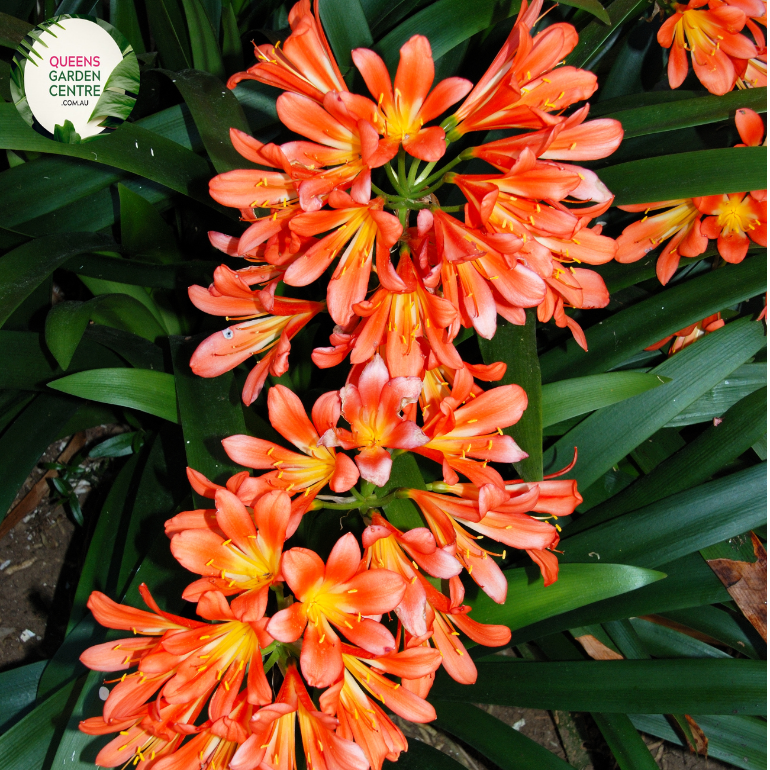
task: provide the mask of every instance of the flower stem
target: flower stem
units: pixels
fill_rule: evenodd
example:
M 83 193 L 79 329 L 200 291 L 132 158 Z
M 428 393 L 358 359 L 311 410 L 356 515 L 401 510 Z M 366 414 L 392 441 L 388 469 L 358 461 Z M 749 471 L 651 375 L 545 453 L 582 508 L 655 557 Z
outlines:
M 429 162 L 425 167 L 419 177 L 413 180 L 413 187 L 418 186 L 424 183 L 427 178 L 435 167 L 437 162 Z
M 399 178 L 397 176 L 390 163 L 384 165 L 383 169 L 384 168 L 389 179 L 400 196 L 407 197 L 407 195 L 401 187 Z
M 402 145 L 399 148 L 397 159 L 398 178 L 401 189 L 405 191 L 409 190 L 409 185 L 407 181 L 405 163 L 406 165 L 405 151 Z
M 424 180 L 423 185 L 432 185 L 446 173 L 455 166 L 464 160 L 460 155 L 457 156 L 438 171 Z
M 420 161 L 418 158 L 413 158 L 408 174 L 407 180 L 407 184 L 411 190 L 414 188 Z

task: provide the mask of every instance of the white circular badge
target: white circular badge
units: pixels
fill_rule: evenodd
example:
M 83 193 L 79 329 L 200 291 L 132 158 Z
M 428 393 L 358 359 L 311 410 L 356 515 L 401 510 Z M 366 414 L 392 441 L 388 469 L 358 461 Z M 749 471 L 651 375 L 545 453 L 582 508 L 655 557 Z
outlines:
M 14 101 L 23 117 L 40 132 L 60 141 L 71 143 L 84 141 L 115 128 L 128 117 L 135 103 L 139 87 L 139 66 L 132 48 L 119 32 L 104 21 L 84 17 L 60 16 L 43 23 L 34 29 L 21 44 L 14 59 L 12 82 Z

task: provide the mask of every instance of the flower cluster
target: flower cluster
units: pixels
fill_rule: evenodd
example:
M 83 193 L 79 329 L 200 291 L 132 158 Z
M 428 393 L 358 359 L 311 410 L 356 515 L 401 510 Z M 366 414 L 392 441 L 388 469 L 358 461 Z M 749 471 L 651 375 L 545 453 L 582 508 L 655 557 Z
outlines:
M 622 206 L 618 208 L 631 212 L 644 212 L 644 217 L 627 227 L 617 240 L 618 245 L 617 262 L 628 263 L 638 261 L 647 253 L 667 241 L 656 261 L 656 272 L 661 283 L 666 284 L 674 274 L 682 257 L 697 257 L 706 251 L 709 239 L 716 239 L 719 255 L 728 263 L 740 263 L 746 256 L 750 242 L 767 247 L 767 189 L 748 192 L 714 195 L 695 198 Z M 742 143 L 736 146 L 759 146 L 766 142 L 764 125 L 760 116 L 752 110 L 744 108 L 736 111 L 735 121 Z
M 454 342 L 465 328 L 492 339 L 499 319 L 522 325 L 529 307 L 587 345 L 582 330 L 568 310 L 604 307 L 610 299 L 601 277 L 589 267 L 615 259 L 619 246 L 593 223 L 614 201 L 595 173 L 575 164 L 608 156 L 620 144 L 623 129 L 614 119 L 588 120 L 588 105 L 565 114 L 596 91 L 595 75 L 563 64 L 578 40 L 574 27 L 558 22 L 533 35 L 543 0 L 525 3 L 501 51 L 477 84 L 453 76 L 436 84 L 429 40 L 417 34 L 402 46 L 395 79 L 375 52 L 357 48 L 351 57 L 370 95 L 349 92 L 310 0 L 299 0 L 289 15 L 291 33 L 282 44 L 256 46 L 257 64 L 231 78 L 229 86 L 248 78 L 282 88 L 276 107 L 282 123 L 301 138 L 277 146 L 232 129 L 232 144 L 254 167 L 220 174 L 209 183 L 213 199 L 238 210 L 247 227 L 239 237 L 210 232 L 214 247 L 249 264 L 236 270 L 221 264 L 210 287 L 190 286 L 190 299 L 202 312 L 226 318 L 229 325 L 200 343 L 189 364 L 199 376 L 215 377 L 258 355 L 242 391 L 243 402 L 250 406 L 265 389 L 269 421 L 281 438 L 234 435 L 223 439 L 224 451 L 243 470 L 220 486 L 192 468 L 187 471 L 192 490 L 212 506 L 180 513 L 165 523 L 173 557 L 195 576 L 181 597 L 195 606 L 198 620 L 163 612 L 143 587 L 147 611 L 117 604 L 98 592 L 88 602 L 99 623 L 134 635 L 89 648 L 81 660 L 96 671 L 118 672 L 101 717 L 85 720 L 80 729 L 93 734 L 119 733 L 96 757 L 101 766 L 133 765 L 144 770 L 294 770 L 297 724 L 307 765 L 315 770 L 380 770 L 385 759 L 395 760 L 408 744 L 390 714 L 421 723 L 436 718 L 427 697 L 439 667 L 459 683 L 474 683 L 477 669 L 462 639 L 494 648 L 510 642 L 510 629 L 473 619 L 464 594 L 477 586 L 492 602 L 505 603 L 507 549 L 526 552 L 549 586 L 558 576 L 559 517 L 570 515 L 582 501 L 575 481 L 552 478 L 529 482 L 507 478 L 506 468 L 528 457 L 509 434 L 527 407 L 527 394 L 516 384 L 480 387 L 503 379 L 506 364 L 464 362 Z M 311 353 L 318 368 L 351 363 L 343 387 L 322 394 L 309 409 L 290 388 L 266 382 L 287 372 L 292 340 L 312 319 L 326 312 L 335 323 L 328 345 Z M 338 539 L 325 560 L 314 549 L 307 519 L 323 508 L 360 514 L 360 525 Z M 432 483 L 396 482 L 394 465 L 405 452 L 434 470 Z M 323 296 L 314 301 L 283 293 L 322 280 Z M 468 135 L 499 129 L 515 135 L 471 146 Z M 443 206 L 436 192 L 446 185 L 465 202 Z M 460 173 L 456 166 L 471 159 L 484 173 Z
M 760 26 L 767 26 L 767 0 L 690 0 L 687 4 L 671 3 L 671 13 L 658 32 L 657 38 L 660 45 L 670 50 L 668 62 L 668 77 L 671 88 L 678 88 L 686 78 L 689 67 L 687 53 L 691 54 L 693 69 L 700 82 L 713 94 L 724 95 L 734 88 L 763 87 L 767 85 L 767 53 L 765 35 Z M 743 31 L 751 32 L 753 41 Z

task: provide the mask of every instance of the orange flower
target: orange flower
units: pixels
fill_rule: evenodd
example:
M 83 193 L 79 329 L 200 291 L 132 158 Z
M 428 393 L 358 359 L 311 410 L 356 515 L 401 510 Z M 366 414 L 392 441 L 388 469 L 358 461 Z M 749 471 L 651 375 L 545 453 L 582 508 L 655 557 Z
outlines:
M 280 559 L 291 515 L 291 504 L 288 494 L 279 490 L 271 491 L 260 497 L 254 505 L 254 520 L 240 499 L 226 489 L 216 493 L 216 522 L 226 539 L 209 528 L 191 528 L 174 535 L 171 540 L 171 553 L 185 568 L 204 576 L 187 587 L 183 593 L 183 598 L 195 601 L 208 591 L 216 590 L 225 595 L 240 594 L 230 605 L 241 619 L 256 623 L 264 616 L 270 585 L 282 580 L 280 573 Z
M 621 210 L 636 212 L 644 211 L 645 215 L 642 219 L 626 227 L 617 240 L 618 246 L 617 261 L 623 263 L 635 262 L 664 241 L 670 239 L 658 258 L 655 271 L 661 283 L 665 285 L 676 271 L 681 256 L 692 257 L 702 254 L 707 249 L 708 239 L 701 229 L 702 212 L 695 206 L 693 199 L 680 199 L 653 203 L 619 206 Z M 668 209 L 649 217 L 648 212 L 659 209 Z
M 677 88 L 683 83 L 688 71 L 687 52 L 691 52 L 694 71 L 701 83 L 713 94 L 722 95 L 733 89 L 745 61 L 757 55 L 757 48 L 748 38 L 740 34 L 746 23 L 747 16 L 740 8 L 721 3 L 708 10 L 703 8 L 709 0 L 691 0 L 687 5 L 675 4 L 676 12 L 664 22 L 657 34 L 658 43 L 665 48 L 671 48 L 668 64 L 668 75 L 671 88 Z
M 269 372 L 278 377 L 288 371 L 288 357 L 291 347 L 290 341 L 324 308 L 324 303 L 306 301 L 281 297 L 273 298 L 266 292 L 253 293 L 246 290 L 250 297 L 246 298 L 231 296 L 206 297 L 192 290 L 203 287 L 191 287 L 190 294 L 191 300 L 199 308 L 217 315 L 244 314 L 245 320 L 210 336 L 197 347 L 190 361 L 190 367 L 195 374 L 209 378 L 218 376 L 234 368 L 255 354 L 266 353 L 250 373 L 244 385 L 242 396 L 245 405 L 253 403 L 259 395 Z M 262 304 L 266 298 L 269 308 Z
M 389 250 L 396 243 L 403 230 L 397 218 L 383 210 L 384 198 L 357 200 L 340 190 L 333 190 L 327 202 L 335 211 L 317 211 L 301 214 L 293 218 L 289 226 L 293 232 L 305 237 L 330 232 L 288 267 L 284 279 L 287 284 L 293 286 L 304 286 L 319 278 L 339 254 L 339 261 L 328 285 L 327 300 L 330 314 L 335 322 L 341 325 L 348 323 L 354 314 L 353 306 L 365 299 L 375 250 L 375 241 L 379 244 L 380 250 Z
M 347 89 L 323 30 L 318 13 L 318 5 L 316 1 L 315 14 L 311 13 L 310 0 L 301 0 L 294 5 L 289 13 L 288 20 L 292 31 L 283 44 L 254 46 L 258 63 L 244 72 L 236 73 L 229 78 L 227 86 L 232 89 L 243 80 L 254 80 L 308 96 L 320 102 L 327 91 L 343 91 Z
M 710 196 L 694 199 L 695 204 L 700 212 L 707 215 L 701 225 L 701 231 L 709 238 L 716 238 L 719 255 L 728 262 L 735 264 L 740 263 L 746 256 L 750 240 L 763 247 L 767 247 L 767 200 L 758 200 L 750 193 L 737 193 Z
M 277 385 L 270 389 L 268 396 L 268 415 L 271 423 L 278 432 L 303 453 L 294 452 L 267 440 L 243 435 L 230 436 L 222 441 L 227 454 L 234 462 L 254 469 L 271 471 L 259 477 L 262 483 L 294 495 L 302 493 L 292 506 L 293 515 L 287 529 L 287 537 L 294 533 L 302 516 L 310 507 L 315 497 L 327 483 L 334 492 L 348 491 L 358 480 L 358 470 L 349 457 L 319 443 L 322 435 L 336 426 L 340 416 L 341 402 L 337 392 L 326 393 L 317 400 L 312 410 L 312 422 L 308 418 L 300 399 L 285 386 Z
M 459 480 L 457 473 L 462 473 L 479 486 L 490 482 L 502 487 L 504 483 L 498 472 L 486 466 L 488 462 L 516 462 L 528 456 L 517 445 L 511 437 L 503 434 L 502 429 L 516 423 L 520 418 L 527 404 L 527 396 L 523 389 L 516 385 L 498 386 L 473 399 L 471 385 L 464 377 L 461 383 L 456 382 L 451 398 L 442 402 L 441 409 L 430 422 L 424 425 L 423 432 L 431 438 L 427 444 L 411 450 L 442 464 L 444 480 L 451 485 Z M 479 464 L 475 459 L 484 461 Z
M 388 482 L 392 465 L 391 456 L 387 449 L 413 449 L 427 442 L 427 438 L 414 421 L 406 419 L 400 412 L 406 405 L 417 401 L 422 386 L 421 379 L 414 377 L 391 377 L 387 367 L 378 354 L 362 370 L 357 384 L 348 384 L 340 392 L 342 415 L 350 425 L 351 429 L 338 428 L 327 431 L 321 439 L 327 445 L 339 445 L 346 449 L 361 449 L 355 459 L 362 478 L 381 488 Z
M 351 641 L 370 652 L 381 655 L 395 650 L 395 639 L 383 625 L 363 615 L 376 615 L 391 611 L 398 605 L 405 591 L 405 583 L 401 576 L 385 570 L 359 572 L 361 552 L 354 536 L 349 533 L 336 542 L 325 565 L 316 553 L 304 548 L 292 548 L 283 555 L 282 574 L 297 601 L 274 615 L 268 623 L 268 633 L 278 640 L 287 643 L 295 641 L 304 635 L 300 660 L 303 674 L 311 686 L 324 687 L 338 680 L 343 670 L 341 642 L 331 625 L 336 627 Z
M 296 770 L 297 766 L 295 755 L 295 725 L 299 722 L 307 766 L 316 770 L 367 770 L 368 762 L 360 746 L 340 735 L 338 729 L 339 721 L 332 716 L 316 709 L 294 665 L 290 665 L 287 669 L 284 680 L 275 702 L 259 710 L 252 718 L 250 728 L 252 733 L 238 749 L 229 766 L 233 770 L 251 770 L 256 767 L 274 770 Z
M 351 55 L 354 63 L 362 75 L 370 93 L 377 101 L 377 109 L 369 125 L 372 130 L 363 132 L 364 160 L 370 165 L 381 165 L 394 157 L 400 145 L 411 155 L 422 160 L 433 162 L 439 161 L 446 151 L 445 131 L 437 126 L 425 128 L 424 124 L 444 113 L 447 109 L 470 91 L 472 84 L 464 79 L 455 77 L 442 80 L 431 93 L 434 76 L 434 65 L 430 44 L 427 38 L 421 35 L 414 35 L 400 48 L 400 59 L 393 87 L 385 64 L 377 54 L 367 49 L 354 49 Z M 385 137 L 379 141 L 379 134 Z
M 709 316 L 696 323 L 684 328 L 648 347 L 644 350 L 652 351 L 660 349 L 668 342 L 674 338 L 674 342 L 669 349 L 668 354 L 670 356 L 690 345 L 706 334 L 713 332 L 724 326 L 724 322 L 721 318 L 721 314 L 717 313 Z

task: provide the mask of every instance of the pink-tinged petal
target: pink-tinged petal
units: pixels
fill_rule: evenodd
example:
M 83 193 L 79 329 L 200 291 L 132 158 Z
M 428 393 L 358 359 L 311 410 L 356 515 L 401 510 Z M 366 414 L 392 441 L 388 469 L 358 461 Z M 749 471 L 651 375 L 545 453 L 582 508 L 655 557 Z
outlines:
M 394 92 L 400 94 L 397 108 L 407 119 L 406 123 L 412 123 L 429 92 L 434 79 L 434 66 L 430 44 L 427 38 L 422 35 L 414 35 L 400 48 L 400 58 L 394 82 Z
M 223 621 L 234 620 L 235 617 L 224 595 L 218 591 L 209 591 L 200 597 L 196 610 L 197 614 L 208 620 Z
M 347 581 L 342 592 L 334 592 L 335 606 L 341 612 L 353 613 L 360 613 L 364 615 L 379 615 L 393 610 L 400 602 L 406 589 L 406 582 L 403 577 L 394 572 L 384 569 L 378 569 L 360 572 Z
M 760 116 L 755 112 L 748 108 L 741 108 L 736 111 L 735 122 L 740 136 L 744 144 L 748 146 L 760 146 L 765 134 L 765 129 L 764 124 Z
M 507 427 L 518 422 L 527 406 L 528 400 L 525 392 L 519 385 L 506 385 L 497 387 L 483 393 L 455 412 L 455 427 L 451 435 L 466 437 L 494 433 L 498 427 Z
M 718 237 L 717 244 L 719 253 L 725 261 L 735 264 L 740 263 L 745 257 L 748 251 L 749 242 L 749 238 L 743 233 L 730 232 L 725 235 L 724 230 Z
M 263 618 L 266 610 L 269 591 L 269 586 L 263 586 L 263 587 L 246 592 L 233 599 L 231 603 L 231 608 L 234 615 L 237 619 L 243 622 L 255 623 Z
M 338 391 L 331 391 L 323 395 L 317 399 L 312 409 L 312 420 L 318 435 L 322 435 L 328 430 L 336 427 L 341 414 L 341 403 Z
M 285 449 L 269 441 L 239 434 L 222 439 L 222 444 L 229 458 L 235 463 L 256 469 L 272 469 L 276 460 L 293 461 L 299 460 L 301 462 L 306 460 L 305 456 Z
M 383 389 L 390 379 L 390 375 L 387 366 L 381 357 L 377 354 L 372 360 L 364 369 L 359 378 L 358 386 L 358 390 L 363 408 L 376 411 L 379 405 L 380 397 Z
M 186 470 L 189 483 L 195 492 L 203 497 L 210 499 L 214 499 L 217 492 L 221 487 L 208 480 L 203 474 L 189 467 Z
M 428 609 L 425 590 L 418 580 L 413 583 L 408 583 L 402 600 L 395 609 L 395 613 L 410 635 L 417 637 L 422 637 L 429 633 L 430 629 L 428 623 Z
M 134 652 L 146 652 L 148 645 L 147 639 L 142 637 L 121 639 L 93 646 L 87 649 L 80 655 L 79 660 L 91 670 L 109 672 L 126 669 L 136 664 Z
M 336 493 L 341 493 L 350 490 L 356 483 L 359 477 L 359 471 L 352 459 L 348 456 L 339 452 L 335 456 L 335 468 L 334 473 L 329 482 L 330 489 Z
M 249 552 L 251 545 L 250 540 L 256 536 L 256 531 L 252 519 L 243 503 L 232 493 L 226 490 L 220 490 L 216 496 L 217 520 L 219 525 L 228 538 L 232 540 L 242 551 Z
M 452 615 L 452 620 L 459 629 L 474 641 L 479 644 L 490 647 L 502 647 L 509 643 L 511 638 L 511 631 L 507 627 L 500 625 L 490 625 L 478 623 L 465 614 Z
M 287 535 L 287 530 L 291 516 L 291 501 L 289 495 L 281 490 L 274 490 L 265 494 L 258 499 L 254 506 L 255 521 L 259 530 L 259 542 L 265 545 L 270 552 L 280 553 Z
M 339 149 L 348 149 L 351 145 L 352 133 L 331 116 L 321 105 L 305 96 L 289 93 L 284 93 L 276 100 L 276 106 L 280 120 L 293 131 L 313 141 Z
M 352 628 L 345 626 L 338 626 L 348 640 L 365 650 L 375 655 L 384 655 L 396 650 L 396 643 L 392 634 L 384 625 L 369 618 L 364 617 L 360 621 L 353 619 L 351 624 Z
M 453 77 L 440 81 L 432 90 L 425 101 L 419 113 L 420 118 L 426 123 L 438 117 L 452 105 L 468 94 L 473 86 L 471 82 L 463 78 Z
M 378 487 L 384 487 L 387 483 L 389 479 L 392 466 L 392 461 L 391 456 L 386 449 L 378 446 L 364 448 L 356 457 L 355 461 L 360 473 L 361 478 L 374 484 Z
M 404 420 L 396 425 L 382 437 L 382 441 L 388 448 L 404 449 L 408 450 L 413 449 L 428 443 L 429 437 L 425 435 L 420 427 L 410 420 Z
M 308 418 L 305 409 L 297 395 L 284 386 L 276 384 L 268 393 L 268 408 L 270 421 L 282 435 L 304 453 L 310 455 L 309 448 L 316 446 L 319 436 L 313 425 Z
M 527 553 L 540 568 L 544 581 L 544 585 L 547 587 L 556 581 L 558 577 L 558 560 L 555 554 L 545 550 L 528 550 Z
M 372 50 L 361 48 L 352 50 L 351 55 L 354 64 L 361 74 L 369 91 L 375 99 L 379 100 L 382 93 L 382 106 L 386 109 L 390 109 L 392 105 L 392 88 L 390 75 L 382 59 Z
M 325 573 L 325 566 L 321 558 L 315 552 L 308 549 L 295 547 L 285 552 L 282 557 L 281 564 L 281 572 L 288 585 L 299 601 L 303 601 L 303 597 L 312 591 L 318 589 L 323 582 Z
M 307 617 L 305 605 L 301 603 L 295 603 L 276 613 L 270 620 L 267 625 L 267 631 L 272 637 L 281 642 L 288 643 L 293 642 L 300 638 L 307 624 Z
M 420 130 L 415 136 L 409 139 L 405 138 L 403 142 L 404 149 L 412 156 L 428 162 L 436 162 L 442 158 L 446 151 L 446 140 L 444 130 L 437 126 L 431 126 Z
M 502 571 L 495 561 L 491 558 L 474 558 L 472 561 L 473 570 L 471 574 L 472 578 L 483 591 L 495 602 L 499 604 L 504 604 L 506 599 L 508 584 L 506 579 Z
M 211 335 L 197 347 L 190 361 L 190 367 L 194 373 L 201 377 L 212 378 L 231 370 L 251 357 L 255 351 L 248 344 L 251 340 L 251 334 L 249 330 L 244 328 L 231 328 Z M 225 333 L 230 333 L 229 337 L 225 337 Z
M 361 550 L 355 537 L 352 533 L 348 533 L 336 542 L 327 560 L 325 574 L 327 584 L 335 585 L 348 581 L 355 575 L 361 560 Z
M 333 631 L 323 616 L 318 625 L 309 622 L 303 640 L 300 662 L 303 676 L 310 685 L 316 687 L 328 687 L 340 678 L 343 672 L 343 662 L 339 637 Z
M 431 576 L 442 579 L 449 579 L 461 573 L 463 566 L 447 548 L 439 548 L 434 552 L 430 554 L 423 554 L 415 553 L 411 554 L 420 567 Z

